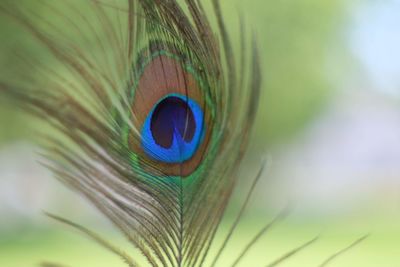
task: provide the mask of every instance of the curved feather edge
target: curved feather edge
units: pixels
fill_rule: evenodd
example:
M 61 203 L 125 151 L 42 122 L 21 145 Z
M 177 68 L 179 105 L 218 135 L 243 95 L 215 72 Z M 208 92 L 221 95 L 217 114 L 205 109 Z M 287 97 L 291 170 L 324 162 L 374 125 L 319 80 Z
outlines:
M 86 235 L 100 245 L 121 258 L 129 267 L 139 267 L 140 265 L 131 258 L 128 254 L 109 242 L 98 234 L 84 227 L 69 220 L 53 214 L 46 212 L 45 211 L 45 215 L 54 220 L 71 227 Z
M 370 233 L 359 238 L 353 242 L 348 246 L 340 250 L 329 257 L 322 263 L 318 266 L 321 267 L 325 267 L 332 263 L 333 261 L 345 253 L 359 245 L 367 239 L 370 235 Z
M 275 260 L 271 263 L 266 266 L 267 267 L 273 267 L 277 266 L 282 263 L 291 258 L 303 250 L 307 248 L 319 240 L 319 238 L 318 236 L 310 240 L 302 245 L 298 247 L 293 249 L 282 256 Z

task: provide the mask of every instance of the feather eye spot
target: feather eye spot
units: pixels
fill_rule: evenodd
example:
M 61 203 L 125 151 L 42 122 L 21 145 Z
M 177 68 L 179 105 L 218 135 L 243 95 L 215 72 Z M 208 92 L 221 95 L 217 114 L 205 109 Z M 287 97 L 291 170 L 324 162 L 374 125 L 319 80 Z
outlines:
M 142 131 L 142 147 L 146 154 L 153 159 L 167 163 L 181 163 L 191 158 L 196 152 L 203 138 L 203 113 L 199 105 L 193 100 L 185 96 L 177 94 L 171 94 L 164 98 L 155 105 L 145 121 Z
M 157 42 L 157 45 L 153 43 L 139 53 L 135 71 L 134 87 L 130 89 L 132 122 L 136 130 L 126 127 L 126 139 L 128 147 L 135 155 L 132 159 L 132 163 L 141 168 L 144 172 L 156 175 L 167 175 L 171 177 L 179 177 L 183 179 L 190 177 L 204 166 L 213 132 L 213 122 L 215 111 L 215 106 L 209 94 L 209 87 L 206 75 L 200 72 L 195 59 L 180 51 L 177 47 Z

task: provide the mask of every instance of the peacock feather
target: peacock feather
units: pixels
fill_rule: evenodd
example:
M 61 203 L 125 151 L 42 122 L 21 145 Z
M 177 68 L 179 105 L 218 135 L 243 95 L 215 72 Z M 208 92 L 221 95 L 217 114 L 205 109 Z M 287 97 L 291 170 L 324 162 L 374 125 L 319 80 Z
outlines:
M 3 14 L 13 18 L 52 58 L 45 61 L 33 55 L 18 57 L 24 67 L 17 73 L 18 79 L 3 80 L 0 84 L 0 92 L 12 97 L 23 110 L 45 121 L 60 133 L 46 135 L 46 164 L 59 180 L 85 196 L 121 230 L 129 241 L 142 253 L 150 266 L 203 266 L 237 180 L 237 170 L 246 149 L 257 108 L 260 84 L 260 73 L 256 46 L 253 40 L 249 42 L 244 31 L 241 32 L 241 45 L 237 50 L 232 46 L 223 19 L 219 0 L 211 0 L 211 16 L 198 0 L 133 0 L 107 1 L 85 0 L 85 4 L 92 14 L 88 14 L 74 6 L 73 1 L 65 1 L 62 6 L 76 15 L 72 18 L 52 1 L 36 1 L 44 9 L 48 9 L 53 17 L 43 17 L 22 2 L 2 1 L 0 9 Z M 49 215 L 85 232 L 123 258 L 130 267 L 141 265 L 123 252 L 116 249 L 90 231 L 54 215 Z
M 240 38 L 238 47 L 231 43 L 218 0 L 210 0 L 210 6 L 204 6 L 200 0 L 75 0 L 53 1 L 49 0 L 25 1 L 3 0 L 0 4 L 0 13 L 12 19 L 20 30 L 30 34 L 41 53 L 16 48 L 14 58 L 20 67 L 0 79 L 0 94 L 8 97 L 19 107 L 43 121 L 54 130 L 45 129 L 45 164 L 61 182 L 84 196 L 108 218 L 142 254 L 150 266 L 219 266 L 219 260 L 236 229 L 263 170 L 263 163 L 238 213 L 221 244 L 217 245 L 216 253 L 209 252 L 238 179 L 238 169 L 246 150 L 255 116 L 260 92 L 260 70 L 254 37 L 247 34 L 242 22 L 237 27 Z M 143 266 L 138 261 L 90 230 L 59 216 L 47 214 L 52 218 L 78 229 L 121 258 L 128 266 Z M 231 266 L 238 266 L 243 258 L 264 234 L 287 214 L 285 210 L 269 222 L 233 257 Z M 283 255 L 266 266 L 276 266 L 318 240 L 314 238 Z M 366 238 L 362 237 L 320 264 L 324 266 Z M 48 267 L 61 265 L 42 263 Z

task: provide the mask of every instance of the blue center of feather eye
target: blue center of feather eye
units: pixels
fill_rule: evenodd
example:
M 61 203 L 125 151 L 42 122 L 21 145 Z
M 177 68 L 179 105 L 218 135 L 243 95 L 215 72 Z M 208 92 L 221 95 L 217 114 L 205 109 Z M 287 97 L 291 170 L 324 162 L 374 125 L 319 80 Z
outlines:
M 191 158 L 197 150 L 203 138 L 204 129 L 203 122 L 203 113 L 201 107 L 193 100 L 185 96 L 178 94 L 170 94 L 159 101 L 153 108 L 145 120 L 142 130 L 142 146 L 146 154 L 153 159 L 167 163 L 181 163 Z

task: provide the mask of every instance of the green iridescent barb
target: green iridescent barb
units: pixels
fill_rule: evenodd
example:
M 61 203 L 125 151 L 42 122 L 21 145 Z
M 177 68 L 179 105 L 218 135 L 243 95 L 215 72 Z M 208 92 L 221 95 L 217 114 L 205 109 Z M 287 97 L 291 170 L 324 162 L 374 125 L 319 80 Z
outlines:
M 210 0 L 212 13 L 208 14 L 198 0 L 129 0 L 103 1 L 89 0 L 49 1 L 43 0 L 36 3 L 45 13 L 34 13 L 25 2 L 1 1 L 0 12 L 10 17 L 32 36 L 41 47 L 46 58 L 27 52 L 26 56 L 20 58 L 25 66 L 16 75 L 21 78 L 0 81 L 0 92 L 14 98 L 21 108 L 45 121 L 62 134 L 49 137 L 50 144 L 46 146 L 48 166 L 57 178 L 85 196 L 121 230 L 127 238 L 144 256 L 150 266 L 202 266 L 209 255 L 209 250 L 237 180 L 237 169 L 246 149 L 258 105 L 260 82 L 260 73 L 256 46 L 252 39 L 249 47 L 246 35 L 241 31 L 241 44 L 237 49 L 231 44 L 218 0 Z M 49 215 L 55 219 L 79 229 L 119 256 L 130 266 L 140 266 L 124 252 L 120 251 L 89 230 L 60 217 Z M 39 14 L 52 14 L 45 17 Z

